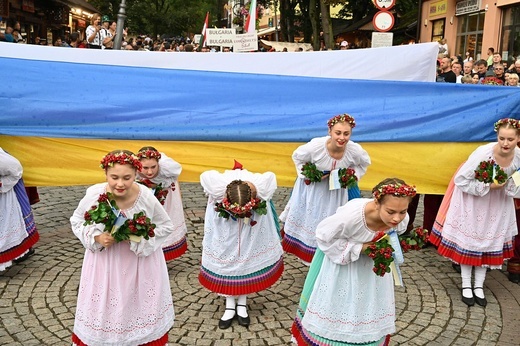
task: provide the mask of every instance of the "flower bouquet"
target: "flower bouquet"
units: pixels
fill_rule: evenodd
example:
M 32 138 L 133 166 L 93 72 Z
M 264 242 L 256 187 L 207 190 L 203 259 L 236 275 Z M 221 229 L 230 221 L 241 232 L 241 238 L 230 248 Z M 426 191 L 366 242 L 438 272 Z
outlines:
M 387 235 L 382 235 L 375 243 L 369 246 L 364 252 L 368 256 L 373 259 L 374 265 L 373 270 L 375 274 L 379 276 L 383 276 L 391 271 L 390 265 L 394 260 L 392 254 L 394 250 L 389 241 Z
M 245 223 L 253 226 L 258 222 L 254 221 L 250 221 L 253 211 L 260 215 L 267 215 L 267 205 L 266 201 L 261 200 L 258 198 L 252 198 L 249 202 L 242 206 L 237 203 L 230 203 L 228 199 L 224 198 L 221 202 L 215 204 L 215 209 L 218 213 L 218 216 L 227 219 L 230 217 L 235 221 L 239 218 L 243 218 Z
M 136 242 L 140 242 L 142 238 L 147 240 L 151 237 L 155 237 L 155 231 L 156 225 L 151 222 L 150 218 L 147 217 L 144 211 L 134 214 L 132 219 L 128 219 L 124 222 L 122 226 L 113 230 L 111 234 L 114 238 L 116 242 L 118 242 L 126 240 L 130 240 Z
M 83 225 L 96 224 L 105 224 L 105 232 L 109 232 L 114 238 L 116 242 L 127 240 L 131 240 L 135 242 L 140 242 L 142 238 L 148 239 L 155 236 L 154 230 L 156 226 L 142 211 L 134 215 L 132 219 L 127 219 L 120 216 L 118 207 L 111 193 L 107 192 L 99 196 L 97 205 L 93 205 L 89 210 L 85 212 L 84 217 L 85 221 Z
M 423 248 L 427 244 L 429 237 L 429 231 L 421 227 L 417 227 L 411 231 L 409 235 L 400 236 L 399 238 L 401 247 L 405 253 L 411 250 L 419 250 Z
M 304 181 L 306 185 L 310 185 L 311 182 L 319 182 L 321 181 L 324 174 L 323 172 L 317 169 L 315 164 L 310 162 L 307 162 L 302 166 L 301 171 L 302 175 L 306 176 L 305 177 Z
M 85 223 L 84 221 L 84 226 L 95 223 L 101 223 L 105 225 L 105 229 L 111 230 L 115 224 L 118 215 L 114 211 L 119 209 L 111 193 L 107 192 L 108 193 L 101 194 L 98 198 L 98 204 L 92 206 L 90 210 L 86 211 L 84 215 Z
M 496 77 L 492 76 L 488 76 L 488 77 L 483 78 L 481 84 L 494 85 L 502 85 L 504 84 L 502 80 Z
M 500 184 L 504 183 L 507 179 L 507 174 L 501 169 L 499 165 L 496 164 L 494 160 L 490 160 L 486 161 L 482 161 L 474 172 L 475 172 L 475 179 L 481 182 L 490 183 L 494 182 Z
M 167 188 L 163 188 L 161 184 L 156 184 L 151 181 L 148 179 L 144 179 L 142 180 L 138 180 L 137 182 L 150 188 L 154 194 L 154 195 L 163 206 L 164 204 L 169 191 Z M 172 192 L 175 188 L 175 185 L 176 184 L 172 183 Z
M 355 170 L 350 168 L 340 168 L 338 171 L 338 175 L 340 184 L 342 188 L 349 188 L 355 186 L 355 185 L 358 180 L 357 176 L 355 174 Z

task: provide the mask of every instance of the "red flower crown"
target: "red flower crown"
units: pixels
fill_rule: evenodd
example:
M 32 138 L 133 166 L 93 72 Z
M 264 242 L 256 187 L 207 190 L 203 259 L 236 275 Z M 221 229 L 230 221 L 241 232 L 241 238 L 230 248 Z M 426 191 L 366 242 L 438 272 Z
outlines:
M 142 169 L 142 165 L 137 156 L 128 154 L 124 152 L 120 152 L 118 153 L 110 153 L 105 156 L 100 162 L 100 167 L 105 170 L 109 168 L 114 166 L 114 164 L 119 164 L 123 165 L 125 164 L 129 164 L 139 171 Z
M 356 125 L 356 123 L 354 118 L 348 114 L 343 114 L 335 116 L 334 117 L 328 120 L 328 127 L 331 128 L 336 124 L 339 122 L 347 122 L 353 129 Z
M 503 126 L 508 124 L 513 128 L 518 130 L 519 128 L 520 130 L 520 124 L 518 120 L 510 118 L 505 118 L 498 120 L 494 125 L 494 131 L 498 133 L 498 129 Z
M 384 195 L 392 195 L 398 197 L 413 197 L 417 194 L 415 187 L 404 184 L 387 184 L 381 186 L 373 192 L 373 195 L 376 200 L 380 200 Z
M 154 158 L 158 160 L 161 158 L 161 153 L 156 150 L 148 149 L 144 150 L 142 150 L 137 153 L 137 157 L 140 159 L 141 159 L 145 158 L 150 159 Z

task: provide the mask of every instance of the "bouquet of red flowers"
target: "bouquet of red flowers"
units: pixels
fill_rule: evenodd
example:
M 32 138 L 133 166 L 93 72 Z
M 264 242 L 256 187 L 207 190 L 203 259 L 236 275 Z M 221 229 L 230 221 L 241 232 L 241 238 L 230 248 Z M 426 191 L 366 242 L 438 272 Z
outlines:
M 227 219 L 231 218 L 236 221 L 238 218 L 242 218 L 247 223 L 249 223 L 249 219 L 252 217 L 253 211 L 260 215 L 267 215 L 267 202 L 258 198 L 253 198 L 247 203 L 243 206 L 236 203 L 230 203 L 228 199 L 224 198 L 221 202 L 215 203 L 215 208 L 214 210 L 218 212 L 218 216 Z M 252 221 L 250 223 L 252 227 L 258 222 Z
M 355 185 L 358 180 L 357 176 L 355 174 L 355 170 L 350 168 L 340 168 L 338 171 L 338 175 L 340 184 L 342 188 L 347 188 L 355 186 Z
M 141 238 L 148 239 L 155 236 L 155 231 L 156 225 L 151 222 L 150 218 L 147 217 L 143 210 L 141 212 L 134 214 L 132 219 L 127 219 L 121 227 L 115 229 L 111 234 L 114 238 L 116 242 L 127 240 L 131 240 L 135 242 L 140 242 Z
M 84 215 L 85 223 L 84 221 L 84 226 L 95 223 L 100 223 L 105 224 L 105 230 L 111 230 L 116 222 L 117 216 L 115 211 L 119 209 L 111 193 L 107 192 L 106 194 L 101 194 L 98 198 L 98 204 L 92 206 L 90 210 L 86 211 Z
M 162 184 L 156 184 L 154 183 L 148 179 L 144 179 L 142 180 L 138 180 L 137 182 L 141 184 L 146 186 L 151 189 L 155 196 L 162 205 L 164 205 L 165 201 L 166 198 L 169 192 L 169 189 L 165 188 L 162 187 Z M 175 187 L 174 183 L 171 185 L 172 191 L 174 191 Z
M 384 235 L 376 241 L 366 249 L 364 253 L 368 256 L 373 259 L 374 265 L 373 270 L 375 274 L 379 276 L 383 276 L 391 271 L 390 265 L 394 260 L 392 254 L 394 250 L 389 241 L 387 235 Z
M 475 179 L 481 182 L 487 183 L 491 183 L 495 181 L 499 184 L 504 183 L 507 179 L 507 174 L 501 169 L 499 165 L 496 164 L 494 160 L 489 160 L 487 161 L 482 161 L 474 172 L 475 172 Z
M 126 219 L 122 224 L 118 224 L 122 219 L 118 211 L 119 209 L 111 193 L 107 192 L 106 194 L 101 194 L 98 199 L 98 204 L 92 206 L 90 210 L 86 211 L 84 215 L 85 220 L 84 225 L 99 223 L 105 225 L 105 232 L 109 232 L 114 238 L 116 242 L 127 240 L 138 242 L 143 238 L 148 239 L 155 236 L 154 230 L 156 225 L 151 222 L 150 218 L 146 217 L 144 210 L 134 215 L 132 219 Z
M 484 78 L 483 79 L 481 83 L 481 84 L 492 85 L 502 85 L 504 84 L 502 80 L 496 77 L 492 76 L 489 76 Z
M 324 174 L 323 172 L 317 169 L 315 164 L 310 162 L 308 162 L 303 165 L 301 169 L 302 175 L 306 176 L 305 177 L 304 181 L 306 185 L 308 185 L 312 182 L 319 182 L 321 181 Z
M 419 250 L 423 248 L 427 244 L 429 237 L 429 231 L 421 227 L 417 227 L 411 231 L 409 235 L 399 236 L 400 244 L 403 252 L 407 252 L 411 250 Z

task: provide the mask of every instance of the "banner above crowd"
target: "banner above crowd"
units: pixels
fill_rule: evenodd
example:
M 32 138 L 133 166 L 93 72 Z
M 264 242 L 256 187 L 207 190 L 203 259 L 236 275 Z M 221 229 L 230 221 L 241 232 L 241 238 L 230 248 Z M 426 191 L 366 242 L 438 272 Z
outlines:
M 271 170 L 275 172 L 281 185 L 291 185 L 296 173 L 291 158 L 292 151 L 301 143 L 327 134 L 327 120 L 335 114 L 348 113 L 357 119 L 352 139 L 366 147 L 373 161 L 360 187 L 368 189 L 385 176 L 400 176 L 416 184 L 420 191 L 442 193 L 454 170 L 479 143 L 494 140 L 493 123 L 500 117 L 520 117 L 520 91 L 515 88 L 425 82 L 434 80 L 437 44 L 430 44 L 348 51 L 233 54 L 101 51 L 5 44 L 0 44 L 0 78 L 6 82 L 0 88 L 0 146 L 10 151 L 22 161 L 26 170 L 26 180 L 32 185 L 62 185 L 85 184 L 99 181 L 98 160 L 106 151 L 122 147 L 133 150 L 151 143 L 184 165 L 182 181 L 196 181 L 203 170 L 229 168 L 235 158 L 252 171 Z

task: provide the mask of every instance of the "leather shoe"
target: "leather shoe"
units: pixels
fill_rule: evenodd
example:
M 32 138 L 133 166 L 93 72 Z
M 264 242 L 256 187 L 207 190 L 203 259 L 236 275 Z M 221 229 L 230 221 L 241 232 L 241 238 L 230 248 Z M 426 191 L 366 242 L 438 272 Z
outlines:
M 250 324 L 250 318 L 249 316 L 243 317 L 237 314 L 238 325 L 248 327 Z M 246 306 L 239 304 L 237 304 L 237 306 L 241 306 L 246 307 Z
M 509 273 L 508 276 L 509 281 L 510 281 L 514 283 L 520 283 L 520 274 L 516 273 Z
M 487 305 L 487 301 L 485 297 L 483 298 L 481 298 L 474 294 L 474 299 L 477 304 L 483 307 L 485 307 Z M 474 290 L 479 288 L 482 289 L 481 287 L 475 287 Z
M 238 323 L 239 325 L 247 327 L 250 325 L 250 318 L 249 316 L 245 317 L 240 317 L 242 316 L 237 315 Z
M 462 296 L 462 302 L 469 306 L 473 306 L 475 303 L 475 299 L 472 291 L 472 297 L 467 298 L 466 296 L 465 298 L 463 294 Z M 471 287 L 466 287 L 468 288 L 463 288 L 462 290 L 466 289 L 470 289 L 471 291 Z
M 14 263 L 20 263 L 26 260 L 35 253 L 35 250 L 31 247 L 28 251 L 27 253 L 26 253 L 22 256 L 18 258 L 13 260 Z
M 220 319 L 219 322 L 218 327 L 219 325 L 219 329 L 228 329 L 232 324 L 232 323 L 236 316 L 236 313 L 233 317 L 227 320 Z M 236 309 L 230 308 L 226 308 L 226 310 L 234 310 Z

